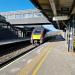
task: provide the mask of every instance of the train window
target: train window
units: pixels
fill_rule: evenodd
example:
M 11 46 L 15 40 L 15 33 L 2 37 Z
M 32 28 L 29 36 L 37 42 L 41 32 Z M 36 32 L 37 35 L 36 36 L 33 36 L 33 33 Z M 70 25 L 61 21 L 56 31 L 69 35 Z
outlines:
M 34 34 L 40 34 L 42 32 L 40 31 L 34 31 Z

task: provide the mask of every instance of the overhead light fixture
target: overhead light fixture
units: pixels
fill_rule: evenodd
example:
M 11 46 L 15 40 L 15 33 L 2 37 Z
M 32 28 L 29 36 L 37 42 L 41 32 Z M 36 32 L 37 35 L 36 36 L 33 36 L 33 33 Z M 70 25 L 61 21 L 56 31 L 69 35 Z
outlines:
M 69 16 L 54 16 L 53 19 L 53 21 L 65 20 L 68 20 L 69 18 Z

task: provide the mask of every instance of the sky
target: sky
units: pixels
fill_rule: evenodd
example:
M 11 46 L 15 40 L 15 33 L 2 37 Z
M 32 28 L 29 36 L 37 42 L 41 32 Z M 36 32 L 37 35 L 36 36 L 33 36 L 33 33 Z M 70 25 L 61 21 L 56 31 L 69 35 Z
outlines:
M 2 12 L 13 11 L 20 10 L 33 9 L 35 9 L 34 5 L 29 1 L 31 0 L 0 0 L 0 12 Z

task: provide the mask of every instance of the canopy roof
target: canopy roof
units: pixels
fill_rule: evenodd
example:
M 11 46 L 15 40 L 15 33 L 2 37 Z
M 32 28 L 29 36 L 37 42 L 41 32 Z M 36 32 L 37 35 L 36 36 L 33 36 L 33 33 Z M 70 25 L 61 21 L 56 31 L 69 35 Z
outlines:
M 44 16 L 45 14 L 47 18 L 50 19 L 51 17 L 51 19 L 55 16 L 63 16 L 61 15 L 66 16 L 64 15 L 68 16 L 72 16 L 70 15 L 75 14 L 75 0 L 31 0 L 35 6 L 41 10 L 42 12 L 43 14 L 44 12 Z M 58 23 L 58 22 L 57 21 L 57 23 Z
M 74 14 L 75 12 L 74 8 L 75 10 L 75 3 L 74 5 L 75 1 L 75 0 L 32 0 L 32 1 L 36 6 L 42 10 L 43 13 L 44 11 L 46 15 L 47 13 L 48 17 L 50 14 L 50 16 L 63 15 L 67 15 Z

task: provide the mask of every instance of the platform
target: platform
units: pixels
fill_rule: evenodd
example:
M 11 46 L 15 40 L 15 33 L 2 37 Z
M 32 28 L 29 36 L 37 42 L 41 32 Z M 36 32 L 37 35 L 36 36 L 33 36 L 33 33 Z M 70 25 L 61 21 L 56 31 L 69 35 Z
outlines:
M 22 42 L 25 41 L 30 40 L 30 38 L 25 38 L 23 39 L 15 39 L 7 40 L 3 41 L 5 40 L 1 41 L 0 42 L 0 46 L 9 44 Z
M 28 53 L 16 60 L 4 67 L 0 69 L 0 75 L 75 75 L 75 53 L 68 52 L 67 47 L 66 41 L 53 41 L 55 42 L 49 41 L 51 42 L 47 42 L 41 45 Z

